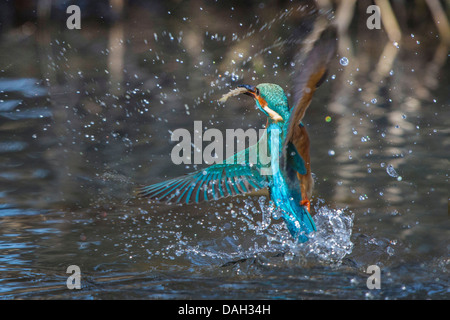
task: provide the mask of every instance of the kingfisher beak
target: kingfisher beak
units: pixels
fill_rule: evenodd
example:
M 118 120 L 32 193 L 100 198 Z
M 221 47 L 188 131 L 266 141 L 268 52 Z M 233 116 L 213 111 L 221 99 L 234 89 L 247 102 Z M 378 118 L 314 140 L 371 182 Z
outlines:
M 254 98 L 257 102 L 257 104 L 258 108 L 262 111 L 275 122 L 283 121 L 283 118 L 277 113 L 268 107 L 268 104 L 265 99 L 261 96 L 258 88 L 254 86 L 248 85 L 239 85 L 239 87 L 243 87 L 243 88 L 247 89 L 247 92 L 242 93 Z
M 246 85 L 240 85 L 237 87 L 241 87 L 247 89 L 247 92 L 244 92 L 244 94 L 252 97 L 256 99 L 259 94 L 259 90 L 254 86 L 248 85 L 244 84 Z

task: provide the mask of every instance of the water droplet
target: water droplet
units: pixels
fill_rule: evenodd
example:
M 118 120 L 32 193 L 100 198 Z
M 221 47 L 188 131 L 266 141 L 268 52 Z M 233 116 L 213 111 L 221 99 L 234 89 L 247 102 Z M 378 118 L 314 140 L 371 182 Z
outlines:
M 376 104 L 377 103 L 377 99 L 375 98 L 374 97 L 371 101 L 372 104 Z
M 335 151 L 331 149 L 328 151 L 328 155 L 330 156 L 334 156 L 335 155 Z
M 122 139 L 122 140 L 125 146 L 128 147 L 132 147 L 133 143 L 132 142 L 129 138 L 125 137 L 123 138 Z
M 398 177 L 398 175 L 394 168 L 390 163 L 386 168 L 386 172 L 387 172 L 389 176 L 394 177 Z
M 347 57 L 342 57 L 340 60 L 340 64 L 343 66 L 347 66 L 349 63 L 349 61 Z
M 388 246 L 386 250 L 390 257 L 391 256 L 394 254 L 394 249 L 392 247 Z

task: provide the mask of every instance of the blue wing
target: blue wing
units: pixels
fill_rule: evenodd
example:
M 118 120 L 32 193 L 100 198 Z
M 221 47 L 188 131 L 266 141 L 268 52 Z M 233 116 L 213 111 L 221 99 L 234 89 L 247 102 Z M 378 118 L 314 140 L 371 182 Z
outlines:
M 188 174 L 184 176 L 159 183 L 143 187 L 138 190 L 138 196 L 145 197 L 159 201 L 170 203 L 198 203 L 203 201 L 216 200 L 225 197 L 243 194 L 262 189 L 267 187 L 269 182 L 266 176 L 260 174 L 260 167 L 256 165 L 242 164 L 216 164 L 204 169 Z

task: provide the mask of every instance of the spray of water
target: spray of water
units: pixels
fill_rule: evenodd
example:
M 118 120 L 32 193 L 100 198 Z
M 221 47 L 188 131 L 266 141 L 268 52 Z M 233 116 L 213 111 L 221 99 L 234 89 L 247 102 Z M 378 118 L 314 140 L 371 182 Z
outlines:
M 310 240 L 305 243 L 298 243 L 293 240 L 283 221 L 280 219 L 281 213 L 266 197 L 262 196 L 258 198 L 248 198 L 243 200 L 243 204 L 228 209 L 224 212 L 215 214 L 218 219 L 214 232 L 224 232 L 224 237 L 196 242 L 185 241 L 177 244 L 175 253 L 178 258 L 184 257 L 192 263 L 199 265 L 213 264 L 228 265 L 239 262 L 261 258 L 270 261 L 273 257 L 279 263 L 282 256 L 281 263 L 303 263 L 307 261 L 334 266 L 340 265 L 344 257 L 352 252 L 353 244 L 351 239 L 354 216 L 341 209 L 332 209 L 325 206 L 317 206 L 314 220 L 318 230 L 310 235 Z M 239 226 L 229 233 L 231 223 L 232 227 Z

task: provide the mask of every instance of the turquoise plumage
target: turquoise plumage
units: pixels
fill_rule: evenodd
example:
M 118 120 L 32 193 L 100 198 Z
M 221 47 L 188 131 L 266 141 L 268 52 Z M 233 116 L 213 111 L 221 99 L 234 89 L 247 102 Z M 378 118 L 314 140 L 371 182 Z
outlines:
M 279 169 L 281 152 L 273 147 L 275 141 L 271 140 L 271 166 L 274 173 L 269 177 L 272 181 L 270 183 L 270 195 L 275 205 L 283 211 L 283 217 L 288 229 L 293 237 L 299 240 L 299 242 L 304 242 L 308 240 L 306 234 L 316 230 L 315 224 L 306 208 L 300 204 L 302 197 L 298 182 L 292 181 L 286 176 L 287 172 Z M 283 130 L 276 124 L 271 124 L 268 129 L 269 137 L 275 132 L 280 132 Z M 305 163 L 294 149 L 290 155 L 291 159 L 299 157 L 301 163 Z M 300 164 L 299 166 L 291 167 L 296 170 L 306 171 L 306 168 Z M 282 143 L 281 139 L 277 142 L 280 147 Z M 288 161 L 291 163 L 294 161 Z
M 296 241 L 303 242 L 308 240 L 308 235 L 317 229 L 310 214 L 310 201 L 313 185 L 311 173 L 309 151 L 309 138 L 305 128 L 301 122 L 317 87 L 322 83 L 326 76 L 328 65 L 335 53 L 336 45 L 336 30 L 332 26 L 319 34 L 313 45 L 303 52 L 302 69 L 297 79 L 296 105 L 291 109 L 288 104 L 288 100 L 282 88 L 276 84 L 264 83 L 257 86 L 243 85 L 223 97 L 223 101 L 230 96 L 242 93 L 254 98 L 256 105 L 268 118 L 267 128 L 262 138 L 255 144 L 220 163 L 178 178 L 140 188 L 138 195 L 155 200 L 186 204 L 219 199 L 224 197 L 244 194 L 265 188 L 269 189 L 271 202 L 283 212 L 282 216 L 289 231 Z M 270 162 L 262 161 L 259 150 L 264 147 L 270 154 Z M 258 155 L 255 163 L 249 163 L 249 153 Z
M 139 195 L 143 197 L 148 197 L 159 201 L 163 201 L 171 203 L 182 203 L 186 204 L 219 199 L 225 197 L 243 194 L 262 189 L 268 187 L 268 182 L 264 175 L 260 174 L 262 169 L 268 169 L 268 165 L 261 164 L 258 149 L 265 140 L 264 136 L 258 143 L 236 154 L 222 162 L 184 176 L 141 188 L 139 190 Z M 256 163 L 249 163 L 248 160 L 251 152 L 258 155 L 256 159 Z
M 261 84 L 256 87 L 246 86 L 247 92 L 258 93 L 257 107 L 269 116 L 269 125 L 264 136 L 254 145 L 234 155 L 223 162 L 181 177 L 144 187 L 139 190 L 139 195 L 160 201 L 189 204 L 242 194 L 269 187 L 271 198 L 274 204 L 283 211 L 283 217 L 292 236 L 302 242 L 307 240 L 306 234 L 316 230 L 315 224 L 306 208 L 298 203 L 303 199 L 297 181 L 288 176 L 292 170 L 301 174 L 305 174 L 306 170 L 304 161 L 301 157 L 292 143 L 288 144 L 287 161 L 287 169 L 280 167 L 283 145 L 289 123 L 290 114 L 286 96 L 282 88 L 275 84 Z M 259 149 L 263 147 L 270 152 L 270 163 L 265 164 L 261 161 Z M 251 164 L 247 161 L 251 152 L 257 153 L 256 163 Z M 280 116 L 284 121 L 272 121 L 271 115 L 275 117 Z M 262 170 L 270 170 L 265 172 L 263 175 Z

